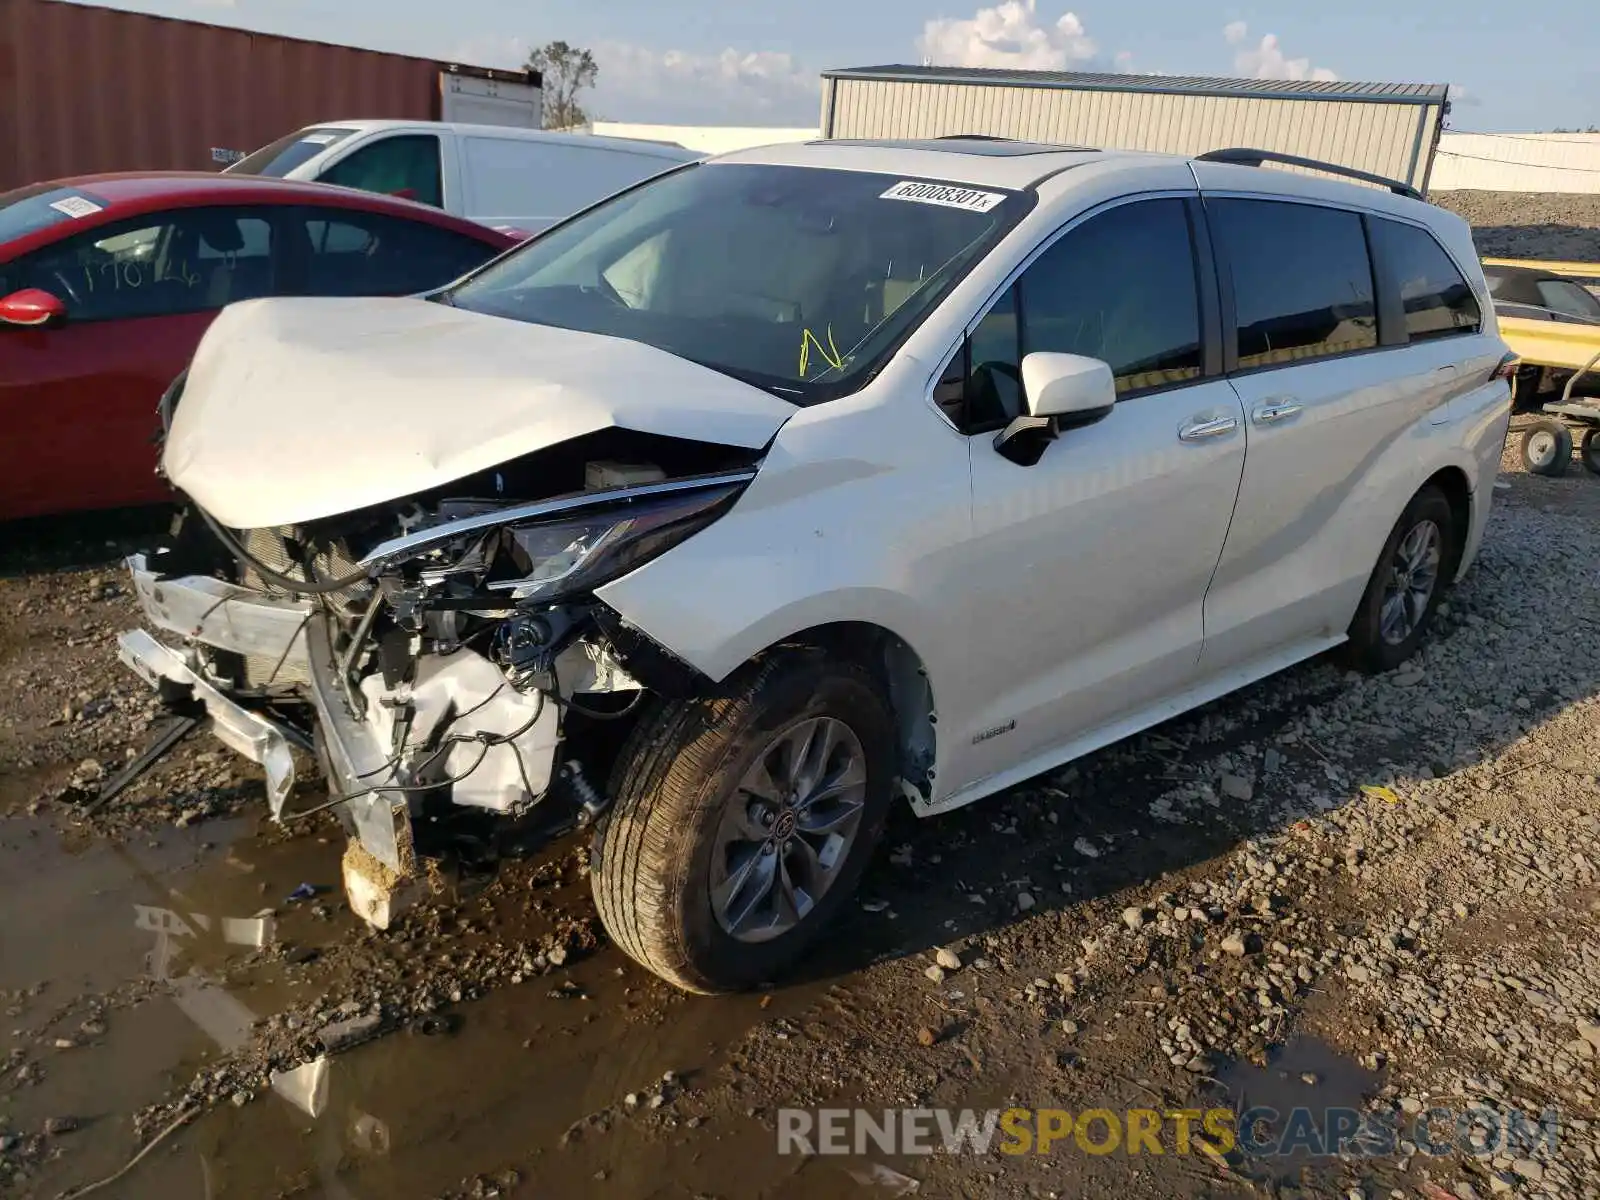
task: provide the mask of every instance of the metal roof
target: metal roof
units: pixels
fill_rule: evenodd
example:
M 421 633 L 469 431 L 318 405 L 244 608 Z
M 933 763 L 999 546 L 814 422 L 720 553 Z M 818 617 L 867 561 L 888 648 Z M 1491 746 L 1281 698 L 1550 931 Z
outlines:
M 1336 81 L 1308 81 L 1165 75 L 1137 75 L 1090 72 L 1012 70 L 1000 68 L 884 65 L 825 71 L 822 76 L 827 79 L 976 84 L 995 86 L 1281 99 L 1403 103 L 1423 105 L 1444 103 L 1449 85 Z

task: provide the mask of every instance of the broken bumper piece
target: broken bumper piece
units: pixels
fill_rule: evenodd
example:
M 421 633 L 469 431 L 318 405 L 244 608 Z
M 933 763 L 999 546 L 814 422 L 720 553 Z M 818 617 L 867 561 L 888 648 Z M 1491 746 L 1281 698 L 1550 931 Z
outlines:
M 276 724 L 234 702 L 206 680 L 179 653 L 158 642 L 144 630 L 130 630 L 118 636 L 119 658 L 155 688 L 164 680 L 186 689 L 205 709 L 217 737 L 232 749 L 262 766 L 266 773 L 268 799 L 274 817 L 280 817 L 295 780 L 295 768 L 288 738 Z

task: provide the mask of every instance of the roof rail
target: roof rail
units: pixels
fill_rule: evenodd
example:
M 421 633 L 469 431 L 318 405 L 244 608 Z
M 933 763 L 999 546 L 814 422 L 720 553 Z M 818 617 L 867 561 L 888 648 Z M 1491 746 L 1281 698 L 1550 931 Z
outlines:
M 956 133 L 939 135 L 932 140 L 963 140 L 1009 142 L 1017 139 L 1002 135 L 994 135 L 975 133 Z
M 1241 147 L 1235 147 L 1210 151 L 1196 156 L 1194 161 L 1226 163 L 1258 167 L 1268 162 L 1313 169 L 1383 187 L 1398 195 L 1419 200 L 1425 199 L 1419 190 L 1407 183 L 1343 165 L 1269 150 Z

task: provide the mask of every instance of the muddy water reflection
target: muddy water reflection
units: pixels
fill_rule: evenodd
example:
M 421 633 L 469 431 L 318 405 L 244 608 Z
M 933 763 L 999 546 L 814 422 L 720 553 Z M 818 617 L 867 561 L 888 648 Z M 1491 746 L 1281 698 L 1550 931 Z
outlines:
M 223 1102 L 173 1138 L 109 1194 L 135 1200 L 424 1197 L 452 1192 L 473 1176 L 504 1177 L 511 1196 L 778 1196 L 787 1200 L 881 1194 L 836 1164 L 777 1157 L 769 1121 L 744 1109 L 781 1103 L 780 1096 L 736 1097 L 721 1074 L 722 1054 L 760 1021 L 804 1010 L 815 989 L 719 999 L 682 997 L 607 950 L 564 971 L 504 986 L 456 1009 L 457 1022 L 415 1025 L 273 1077 L 272 1090 Z M 21 987 L 48 977 L 51 987 L 18 1018 L 47 1073 L 42 1085 L 0 1097 L 0 1113 L 24 1132 L 63 1112 L 82 1117 L 86 1128 L 61 1143 L 61 1158 L 33 1169 L 17 1194 L 44 1197 L 116 1170 L 135 1149 L 131 1113 L 182 1089 L 192 1077 L 248 1043 L 261 1018 L 316 999 L 332 986 L 319 961 L 287 974 L 271 948 L 285 945 L 312 950 L 365 935 L 338 905 L 284 904 L 301 881 L 336 881 L 338 847 L 309 837 L 286 843 L 259 837 L 253 821 L 161 833 L 157 843 L 72 845 L 33 822 L 0 822 L 0 912 L 30 914 L 21 937 L 10 920 L 0 945 L 0 986 Z M 104 1037 L 51 1058 L 49 1040 L 80 1022 L 95 996 L 114 997 Z M 507 918 L 495 936 L 531 940 L 550 916 L 528 913 Z

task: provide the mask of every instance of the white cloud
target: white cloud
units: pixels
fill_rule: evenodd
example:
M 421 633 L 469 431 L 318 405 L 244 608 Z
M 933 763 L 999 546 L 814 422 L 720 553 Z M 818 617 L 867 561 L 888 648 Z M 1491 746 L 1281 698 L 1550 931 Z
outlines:
M 1042 25 L 1037 20 L 1036 0 L 1006 0 L 994 7 L 980 9 L 973 17 L 965 19 L 940 18 L 927 21 L 918 44 L 919 53 L 935 65 L 1045 70 L 1060 70 L 1094 61 L 1099 49 L 1076 14 L 1067 11 L 1052 24 Z
M 1329 68 L 1313 66 L 1311 58 L 1290 58 L 1283 50 L 1276 34 L 1266 34 L 1254 45 L 1250 45 L 1248 24 L 1243 21 L 1234 21 L 1224 27 L 1223 34 L 1228 43 L 1239 48 L 1234 58 L 1234 68 L 1237 74 L 1250 78 L 1290 80 L 1335 81 L 1340 77 Z
M 599 66 L 598 85 L 586 107 L 602 119 L 663 123 L 708 123 L 734 125 L 805 125 L 817 122 L 820 108 L 820 75 L 784 52 L 725 49 L 715 54 L 699 55 L 673 50 L 663 52 L 627 43 L 608 42 L 597 45 L 594 52 Z
M 647 123 L 775 126 L 816 124 L 820 108 L 820 72 L 801 66 L 789 53 L 727 49 L 711 54 L 696 54 L 675 50 L 659 50 L 630 43 L 600 42 L 591 47 L 599 68 L 596 87 L 579 95 L 579 103 L 596 119 Z M 485 66 L 521 67 L 534 47 L 520 37 L 473 39 L 457 46 L 456 60 Z

